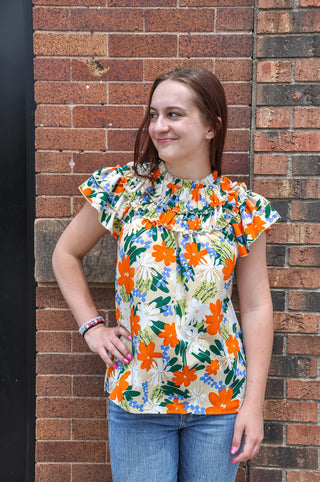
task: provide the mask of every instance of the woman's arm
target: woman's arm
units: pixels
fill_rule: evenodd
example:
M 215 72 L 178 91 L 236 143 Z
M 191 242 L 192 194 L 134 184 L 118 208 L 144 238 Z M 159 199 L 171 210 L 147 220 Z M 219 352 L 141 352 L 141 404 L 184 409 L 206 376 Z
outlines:
M 247 366 L 246 392 L 244 402 L 237 416 L 236 420 L 232 445 L 232 453 L 239 449 L 243 435 L 245 435 L 245 443 L 242 453 L 234 457 L 233 462 L 237 463 L 254 457 L 257 453 L 263 439 L 263 406 L 268 372 L 272 350 L 273 338 L 273 311 L 266 264 L 266 237 L 263 233 L 250 247 L 250 253 L 245 257 L 239 258 L 236 267 L 236 275 L 240 306 L 241 325 Z
M 54 272 L 61 291 L 79 326 L 91 319 L 97 317 L 98 313 L 89 290 L 83 267 L 82 260 L 85 255 L 99 240 L 105 234 L 106 230 L 99 222 L 97 212 L 92 206 L 86 204 L 75 218 L 71 221 L 59 240 L 54 251 L 52 261 Z M 88 330 L 84 337 L 91 350 L 98 353 L 105 363 L 111 366 L 115 365 L 108 353 L 109 352 L 121 361 L 131 360 L 131 353 L 119 337 L 123 336 L 129 339 L 130 333 L 123 327 L 107 327 L 100 324 Z

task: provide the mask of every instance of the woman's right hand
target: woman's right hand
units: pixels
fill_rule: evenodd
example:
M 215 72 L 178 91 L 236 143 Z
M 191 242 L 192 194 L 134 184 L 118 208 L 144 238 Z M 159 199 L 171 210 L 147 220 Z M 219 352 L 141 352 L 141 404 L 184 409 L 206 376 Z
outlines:
M 92 351 L 98 354 L 105 363 L 111 367 L 116 368 L 117 366 L 117 361 L 127 364 L 132 360 L 132 355 L 125 343 L 121 340 L 121 336 L 131 341 L 131 335 L 129 331 L 122 326 L 108 327 L 100 324 L 89 329 L 84 336 L 85 340 Z M 112 355 L 118 360 L 112 359 L 111 356 Z

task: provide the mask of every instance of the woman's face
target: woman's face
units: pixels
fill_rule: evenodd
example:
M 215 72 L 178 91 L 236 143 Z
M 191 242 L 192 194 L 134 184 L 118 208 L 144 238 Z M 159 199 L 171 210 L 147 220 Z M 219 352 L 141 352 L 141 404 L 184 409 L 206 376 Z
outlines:
M 155 147 L 158 152 L 159 158 L 165 161 L 169 170 L 180 177 L 188 177 L 187 171 L 185 176 L 181 175 L 186 168 L 188 172 L 193 167 L 196 177 L 198 172 L 200 173 L 199 177 L 207 175 L 210 171 L 209 144 L 214 135 L 213 129 L 205 123 L 202 115 L 194 100 L 195 94 L 190 87 L 178 81 L 168 79 L 159 84 L 152 96 L 150 108 L 150 117 L 149 134 Z

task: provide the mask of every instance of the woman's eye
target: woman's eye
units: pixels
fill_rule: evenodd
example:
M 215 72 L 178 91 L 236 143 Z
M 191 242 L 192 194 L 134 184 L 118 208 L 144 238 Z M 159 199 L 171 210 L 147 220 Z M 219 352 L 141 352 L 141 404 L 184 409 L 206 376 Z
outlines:
M 180 115 L 176 112 L 169 112 L 169 117 L 177 117 Z
M 157 114 L 153 112 L 150 112 L 149 117 L 150 115 L 150 119 L 155 119 L 157 116 Z

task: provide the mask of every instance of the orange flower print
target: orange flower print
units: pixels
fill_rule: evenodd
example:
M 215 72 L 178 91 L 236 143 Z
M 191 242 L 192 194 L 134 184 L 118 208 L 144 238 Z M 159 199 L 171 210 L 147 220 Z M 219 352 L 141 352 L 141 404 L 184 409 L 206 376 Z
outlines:
M 199 263 L 203 262 L 207 263 L 205 262 L 207 261 L 202 258 L 209 252 L 205 249 L 201 250 L 198 250 L 198 245 L 194 242 L 187 244 L 185 250 L 185 258 L 190 261 L 187 263 L 195 268 Z
M 199 190 L 205 186 L 202 184 L 195 184 L 195 187 L 191 190 L 192 198 L 192 199 L 196 201 L 196 202 L 199 201 L 200 197 L 200 192 Z
M 221 182 L 220 185 L 223 191 L 227 191 L 230 190 L 231 186 L 231 180 L 226 177 L 222 176 L 221 178 Z
M 254 240 L 256 237 L 258 232 L 262 232 L 263 231 L 265 226 L 265 222 L 258 216 L 255 216 L 254 219 L 253 223 L 249 224 L 246 228 L 245 230 L 245 234 L 250 235 Z
M 117 322 L 119 322 L 121 315 L 119 308 L 116 308 L 115 315 L 116 313 L 116 318 Z
M 214 208 L 214 207 L 219 206 L 223 204 L 223 201 L 218 198 L 214 191 L 213 191 L 211 196 L 209 198 L 211 202 L 210 201 L 210 206 Z
M 240 350 L 238 341 L 236 337 L 231 335 L 230 335 L 228 339 L 227 341 L 226 339 L 226 344 L 228 348 L 228 353 L 230 354 L 234 354 L 235 358 L 238 358 L 238 353 Z
M 127 183 L 127 179 L 124 177 L 123 177 L 118 180 L 117 187 L 116 187 L 114 192 L 117 193 L 121 193 L 124 189 L 125 184 Z
M 155 182 L 159 176 L 160 178 L 161 174 L 161 173 L 159 169 L 158 169 L 154 171 L 153 170 L 152 177 Z
M 248 201 L 246 201 L 246 209 L 245 209 L 247 213 L 253 213 L 253 210 L 254 212 L 257 208 L 257 207 Z
M 120 286 L 124 285 L 127 292 L 128 293 L 130 293 L 134 287 L 133 277 L 134 275 L 134 268 L 130 266 L 130 255 L 126 256 L 124 256 L 122 260 L 119 261 L 118 266 L 118 270 L 120 275 L 118 279 L 119 286 Z
M 184 409 L 184 403 L 179 403 L 179 402 L 177 398 L 174 398 L 172 402 L 173 403 L 169 403 L 166 405 L 167 409 L 167 413 L 178 414 L 184 414 L 188 412 L 186 411 L 188 410 Z
M 216 375 L 218 370 L 220 367 L 218 360 L 211 360 L 211 364 L 206 367 L 206 371 L 208 374 L 209 375 Z
M 164 338 L 164 340 L 163 344 L 166 346 L 171 345 L 169 346 L 174 347 L 179 343 L 176 332 L 175 325 L 173 322 L 170 326 L 167 322 L 164 326 L 164 332 L 159 333 L 158 337 L 163 338 Z
M 238 245 L 238 250 L 239 256 L 244 256 L 248 254 L 248 251 L 246 247 L 244 246 Z
M 89 187 L 85 188 L 80 188 L 80 189 L 83 194 L 87 199 L 90 203 L 92 203 L 92 199 L 90 198 L 89 197 L 92 192 L 91 188 L 87 188 Z
M 224 274 L 224 280 L 228 280 L 230 278 L 235 266 L 235 255 L 233 255 L 233 259 L 227 258 L 225 261 L 225 266 L 222 271 Z
M 242 236 L 244 233 L 244 231 L 242 223 L 237 224 L 233 223 L 232 225 L 234 232 L 235 236 Z
M 175 224 L 176 222 L 175 218 L 174 220 L 176 213 L 173 211 L 165 211 L 167 212 L 162 212 L 159 217 L 159 224 L 165 226 L 169 227 Z
M 231 413 L 235 413 L 239 406 L 239 400 L 232 400 L 233 393 L 233 389 L 231 387 L 227 392 L 224 387 L 217 395 L 212 391 L 209 395 L 209 400 L 213 406 L 206 408 L 205 413 L 211 415 L 224 414 Z
M 155 358 L 162 358 L 162 353 L 156 352 L 154 352 L 155 344 L 156 343 L 152 342 L 147 345 L 143 342 L 142 341 L 139 345 L 139 350 L 138 357 L 137 355 L 138 360 L 142 361 L 141 365 L 141 369 L 145 368 L 148 372 L 149 371 L 154 361 L 157 366 L 157 361 L 153 359 Z
M 145 226 L 146 230 L 148 230 L 152 227 L 150 226 L 156 226 L 156 223 L 147 219 L 143 219 L 145 220 L 142 220 L 142 224 Z
M 131 308 L 131 314 L 130 318 L 131 330 L 132 334 L 138 336 L 139 331 L 141 328 L 139 324 L 140 318 L 138 315 L 134 315 L 134 310 L 135 309 Z
M 191 220 L 188 223 L 188 228 L 191 230 L 199 230 L 201 226 L 201 220 L 199 218 L 195 218 L 197 219 Z
M 130 374 L 131 373 L 128 369 L 121 377 L 117 385 L 110 395 L 110 399 L 115 400 L 117 397 L 118 401 L 122 401 L 123 399 L 123 392 L 128 388 L 129 384 L 126 380 Z
M 154 251 L 152 255 L 158 263 L 164 261 L 165 265 L 168 266 L 172 263 L 175 262 L 176 258 L 175 253 L 174 255 L 175 250 L 170 248 L 167 248 L 166 245 L 165 241 L 162 241 L 162 245 L 154 245 Z
M 175 194 L 175 190 L 180 188 L 180 186 L 178 185 L 174 185 L 176 184 L 169 183 L 167 186 L 170 190 L 171 188 L 172 194 Z
M 183 384 L 185 385 L 185 387 L 189 386 L 191 382 L 196 380 L 197 379 L 197 375 L 195 374 L 196 368 L 194 368 L 190 370 L 188 366 L 184 366 L 182 372 L 180 371 L 175 371 L 172 380 L 175 384 L 175 385 L 179 386 Z
M 207 331 L 210 335 L 214 335 L 218 332 L 221 333 L 220 325 L 223 319 L 222 307 L 222 303 L 221 300 L 216 300 L 218 301 L 214 304 L 215 303 L 210 303 L 210 308 L 212 315 L 206 315 Z

